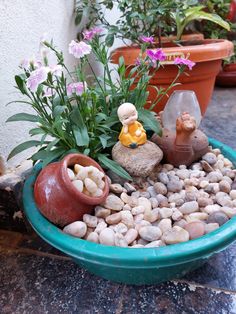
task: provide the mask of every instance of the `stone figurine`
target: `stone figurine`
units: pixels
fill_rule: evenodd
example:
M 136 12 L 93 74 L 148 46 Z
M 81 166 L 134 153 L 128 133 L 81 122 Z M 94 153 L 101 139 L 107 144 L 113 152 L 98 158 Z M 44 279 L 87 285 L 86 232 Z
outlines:
M 200 159 L 203 155 L 207 153 L 209 144 L 207 136 L 201 131 L 197 128 L 196 119 L 187 112 L 183 112 L 176 120 L 176 132 L 171 131 L 166 128 L 163 129 L 163 133 L 162 137 L 154 134 L 151 140 L 158 145 L 159 145 L 163 152 L 165 161 L 177 167 L 181 165 L 189 166 L 194 162 Z
M 137 146 L 145 144 L 147 142 L 147 138 L 146 133 L 141 123 L 137 121 L 138 117 L 138 114 L 136 109 L 134 105 L 130 103 L 122 103 L 124 104 L 120 105 L 117 112 L 119 119 L 123 126 L 121 132 L 119 136 L 119 140 L 124 146 L 132 148 L 136 148 Z
M 141 123 L 137 122 L 138 116 L 137 110 L 134 105 L 130 103 L 123 103 L 118 109 L 117 113 L 120 120 L 123 126 L 121 132 L 119 136 L 119 140 L 114 146 L 112 150 L 112 156 L 113 160 L 120 164 L 131 176 L 136 177 L 146 177 L 150 175 L 156 165 L 162 160 L 163 154 L 160 148 L 156 144 L 152 142 L 147 140 L 146 133 Z

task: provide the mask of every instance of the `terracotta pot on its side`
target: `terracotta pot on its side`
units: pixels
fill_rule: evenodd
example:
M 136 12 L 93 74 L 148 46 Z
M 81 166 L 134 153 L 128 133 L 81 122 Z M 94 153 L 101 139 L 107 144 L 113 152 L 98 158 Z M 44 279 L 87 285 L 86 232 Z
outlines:
M 41 213 L 49 220 L 55 224 L 62 227 L 68 224 L 81 219 L 85 213 L 91 213 L 95 205 L 101 204 L 106 198 L 109 192 L 109 186 L 106 175 L 105 177 L 105 187 L 102 196 L 98 197 L 92 197 L 78 191 L 71 182 L 71 181 L 67 173 L 67 168 L 75 164 L 79 164 L 83 166 L 94 166 L 103 172 L 103 169 L 92 159 L 87 156 L 80 154 L 68 154 L 62 161 L 49 164 L 49 165 L 42 169 L 34 185 L 34 193 L 35 201 Z
M 168 94 L 170 95 L 174 90 L 192 90 L 196 93 L 201 109 L 202 115 L 204 115 L 211 97 L 213 90 L 216 76 L 219 72 L 221 67 L 221 61 L 222 59 L 230 56 L 233 52 L 233 43 L 227 40 L 202 40 L 197 43 L 199 44 L 189 45 L 179 46 L 172 44 L 172 47 L 164 47 L 162 48 L 167 57 L 167 61 L 163 61 L 163 67 L 160 67 L 156 74 L 150 82 L 150 85 L 154 85 L 158 87 L 167 88 L 171 83 L 175 77 L 178 71 L 177 67 L 173 64 L 173 60 L 177 57 L 183 57 L 188 58 L 192 61 L 196 62 L 196 64 L 191 71 L 185 71 L 189 75 L 182 74 L 178 80 L 181 85 L 176 86 L 171 89 Z M 139 57 L 140 51 L 139 47 L 132 46 L 130 47 L 122 47 L 115 50 L 112 54 L 112 60 L 114 63 L 118 63 L 119 57 L 123 55 L 126 65 L 134 65 L 137 58 Z M 165 96 L 158 104 L 154 110 L 157 112 L 162 111 L 169 97 Z M 156 90 L 150 86 L 149 91 L 149 100 L 150 104 L 156 97 Z

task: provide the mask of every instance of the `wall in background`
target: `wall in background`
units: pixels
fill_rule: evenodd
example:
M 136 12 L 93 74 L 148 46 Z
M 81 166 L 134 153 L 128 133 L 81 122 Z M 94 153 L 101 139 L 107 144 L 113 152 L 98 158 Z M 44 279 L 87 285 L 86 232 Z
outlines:
M 0 143 L 0 153 L 5 159 L 13 147 L 18 144 L 29 139 L 28 132 L 30 125 L 29 123 L 5 123 L 6 119 L 15 113 L 25 111 L 26 109 L 25 105 L 16 104 L 12 104 L 7 107 L 5 106 L 8 102 L 19 99 L 19 95 L 14 87 L 14 77 L 18 72 L 18 66 L 21 60 L 30 57 L 38 51 L 39 41 L 43 33 L 47 32 L 49 36 L 54 38 L 54 42 L 59 48 L 65 52 L 65 58 L 71 69 L 75 60 L 68 55 L 68 44 L 72 39 L 76 37 L 76 29 L 73 16 L 74 6 L 74 0 L 0 0 L 0 41 L 1 45 L 0 52 Z M 29 153 L 24 153 L 12 159 L 8 164 L 15 165 L 25 158 Z

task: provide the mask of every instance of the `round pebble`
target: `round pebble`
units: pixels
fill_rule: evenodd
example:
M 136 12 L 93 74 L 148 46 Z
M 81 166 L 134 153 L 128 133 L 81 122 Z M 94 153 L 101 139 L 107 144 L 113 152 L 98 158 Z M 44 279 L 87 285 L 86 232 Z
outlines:
M 155 192 L 158 194 L 166 195 L 167 193 L 167 189 L 166 185 L 161 182 L 156 182 L 154 185 Z
M 144 226 L 139 229 L 139 234 L 142 239 L 151 242 L 157 240 L 161 237 L 162 233 L 161 229 L 159 227 L 153 226 Z
M 217 158 L 216 155 L 210 152 L 208 153 L 207 153 L 202 157 L 203 161 L 204 159 L 208 164 L 213 165 L 217 162 Z
M 220 212 L 214 212 L 208 216 L 207 223 L 218 223 L 220 226 L 227 222 L 229 218 L 228 217 L 224 212 L 218 211 Z
M 189 238 L 192 239 L 194 239 L 203 236 L 205 232 L 205 226 L 203 222 L 197 221 L 193 221 L 195 222 L 191 222 L 185 225 L 184 228 L 189 234 Z
M 81 238 L 84 237 L 87 231 L 87 226 L 84 222 L 80 221 L 76 221 L 68 225 L 63 228 L 63 232 L 67 233 L 68 234 L 73 235 L 73 236 Z
M 178 226 L 174 226 L 172 229 L 168 230 L 163 234 L 162 239 L 166 244 L 174 244 L 188 241 L 189 239 L 189 233 L 184 229 Z
M 113 230 L 109 228 L 104 228 L 106 229 L 103 229 L 99 235 L 99 242 L 102 244 L 112 246 L 115 244 L 115 234 Z

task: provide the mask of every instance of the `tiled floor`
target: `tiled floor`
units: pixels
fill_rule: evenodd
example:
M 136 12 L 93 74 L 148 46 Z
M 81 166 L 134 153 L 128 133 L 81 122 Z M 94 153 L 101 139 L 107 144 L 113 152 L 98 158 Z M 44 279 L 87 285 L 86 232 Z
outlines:
M 224 251 L 209 259 L 205 265 L 180 280 L 173 281 L 156 286 L 129 286 L 109 282 L 90 274 L 76 265 L 67 257 L 48 245 L 35 235 L 25 235 L 18 232 L 1 230 L 0 238 L 0 313 L 18 314 L 27 313 L 43 314 L 66 313 L 132 313 L 209 314 L 236 314 L 236 242 Z M 213 99 L 203 123 L 203 127 L 208 135 L 226 143 L 236 149 L 236 89 L 216 89 Z

